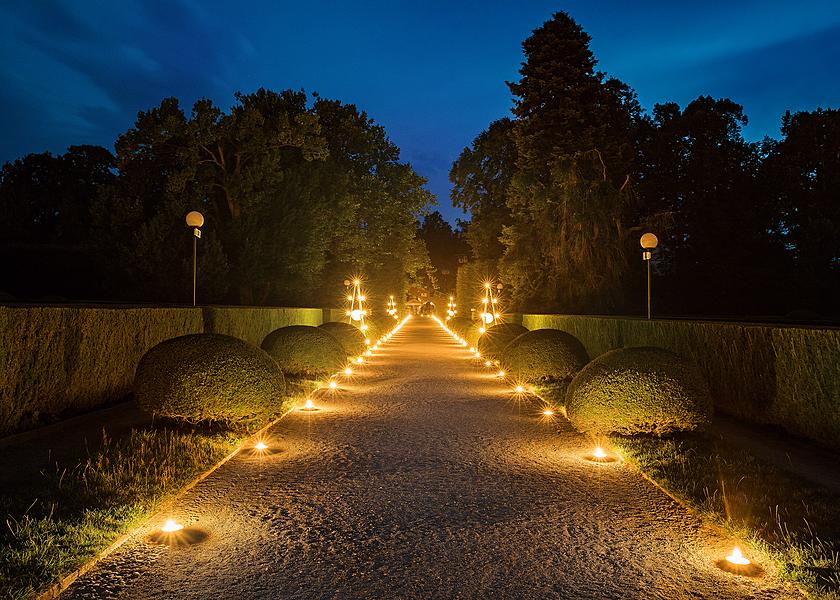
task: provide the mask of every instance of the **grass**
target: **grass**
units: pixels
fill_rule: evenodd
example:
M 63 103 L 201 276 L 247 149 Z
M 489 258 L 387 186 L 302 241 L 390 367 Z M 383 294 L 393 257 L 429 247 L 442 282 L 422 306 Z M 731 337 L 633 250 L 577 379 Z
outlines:
M 33 473 L 28 486 L 0 491 L 0 596 L 4 600 L 17 600 L 31 597 L 84 564 L 120 536 L 141 523 L 156 512 L 161 503 L 174 496 L 197 476 L 211 467 L 233 451 L 258 424 L 251 424 L 250 429 L 234 431 L 208 427 L 190 427 L 161 422 L 147 429 L 135 429 L 120 439 L 103 438 L 96 452 L 74 465 L 65 465 L 48 472 Z M 287 391 L 289 397 L 282 407 L 287 408 L 299 396 L 312 389 L 312 382 L 289 380 Z
M 612 442 L 625 458 L 667 490 L 734 535 L 749 543 L 776 566 L 781 577 L 799 584 L 811 597 L 828 600 L 840 598 L 840 520 L 838 516 L 840 497 L 717 440 L 702 436 L 685 436 L 670 438 L 637 437 L 627 438 L 614 436 Z

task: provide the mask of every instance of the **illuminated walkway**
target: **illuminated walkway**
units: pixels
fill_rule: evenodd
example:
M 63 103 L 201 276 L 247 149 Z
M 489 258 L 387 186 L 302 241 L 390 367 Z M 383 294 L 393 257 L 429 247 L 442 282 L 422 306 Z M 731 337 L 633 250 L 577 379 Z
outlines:
M 191 491 L 172 513 L 180 520 L 209 534 L 202 543 L 178 548 L 160 547 L 141 538 L 132 541 L 65 593 L 67 598 L 456 598 L 782 598 L 799 596 L 768 575 L 755 581 L 721 572 L 713 564 L 732 547 L 732 541 L 721 537 L 625 466 L 592 464 L 581 459 L 588 446 L 562 419 L 544 421 L 535 406 L 514 403 L 504 384 L 472 365 L 468 354 L 429 319 L 415 318 L 360 372 L 351 385 L 320 404 L 322 411 L 293 413 L 273 429 L 271 445 L 280 451 L 258 459 L 244 452 Z

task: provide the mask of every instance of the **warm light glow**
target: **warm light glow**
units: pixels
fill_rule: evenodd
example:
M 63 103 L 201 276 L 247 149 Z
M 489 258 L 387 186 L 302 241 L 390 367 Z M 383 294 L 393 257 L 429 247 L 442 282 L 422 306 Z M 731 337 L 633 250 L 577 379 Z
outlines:
M 349 367 L 348 367 L 344 369 L 344 374 L 348 376 L 352 375 L 353 372 L 351 368 Z
M 314 409 L 314 404 L 311 398 L 306 400 L 304 407 L 305 410 L 310 410 Z
M 329 388 L 331 389 L 335 389 L 339 386 L 338 385 L 336 381 L 330 381 L 329 384 Z
M 467 347 L 468 343 L 464 340 L 461 341 L 461 346 L 466 347 Z
M 732 552 L 726 559 L 730 563 L 736 565 L 749 565 L 750 561 L 748 558 L 744 557 L 740 549 L 736 545 Z
M 490 289 L 491 288 L 491 284 L 490 282 L 486 282 L 484 285 L 484 286 L 486 289 Z
M 357 357 L 355 362 L 359 364 L 361 364 L 364 362 L 364 358 L 362 356 L 358 356 L 360 357 Z
M 373 354 L 371 350 L 367 350 L 365 353 L 366 356 L 372 356 L 372 354 Z
M 593 457 L 597 459 L 602 459 L 607 457 L 607 455 L 605 451 L 599 446 L 597 446 L 594 451 L 593 453 Z
M 351 318 L 355 321 L 359 321 L 361 319 L 362 315 L 362 311 L 358 309 L 353 309 L 350 313 Z
M 525 392 L 525 388 L 521 385 L 517 385 L 515 388 L 515 392 L 519 394 L 521 394 Z
M 554 411 L 552 409 L 548 408 L 544 410 L 543 410 L 542 414 L 546 416 L 552 416 L 554 415 Z
M 475 352 L 475 357 L 477 358 L 481 358 L 481 353 L 478 351 Z
M 487 367 L 492 367 L 492 362 L 489 360 L 485 360 L 484 365 Z
M 255 450 L 263 451 L 267 449 L 268 447 L 263 441 L 259 441 L 258 443 L 254 445 Z
M 355 279 L 353 282 L 354 285 L 356 286 L 360 285 L 360 281 L 359 279 Z
M 480 333 L 485 333 L 486 329 L 484 327 L 480 327 L 479 330 Z
M 168 519 L 165 523 L 161 528 L 161 531 L 168 533 L 173 533 L 181 530 L 185 527 L 172 519 Z
M 352 301 L 353 299 L 353 297 L 352 296 L 348 296 L 346 297 L 347 301 Z
M 498 373 L 498 377 L 503 378 L 504 378 L 506 374 L 504 370 L 499 370 Z

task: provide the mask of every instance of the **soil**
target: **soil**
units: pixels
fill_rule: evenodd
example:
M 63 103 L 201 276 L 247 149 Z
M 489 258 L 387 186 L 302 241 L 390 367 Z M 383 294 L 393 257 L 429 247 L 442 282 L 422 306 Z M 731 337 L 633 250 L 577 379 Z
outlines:
M 412 320 L 338 391 L 316 397 L 317 411 L 295 411 L 270 431 L 269 452 L 261 455 L 246 449 L 185 495 L 169 514 L 153 520 L 136 536 L 65 592 L 65 599 L 98 598 L 592 598 L 755 598 L 802 598 L 794 586 L 779 581 L 770 568 L 757 578 L 722 571 L 716 564 L 737 543 L 673 501 L 620 461 L 602 464 L 586 461 L 593 442 L 575 432 L 562 417 L 545 418 L 536 402 L 514 396 L 509 386 L 481 367 L 432 320 L 418 317 Z M 170 516 L 188 527 L 179 544 L 164 544 L 156 530 Z

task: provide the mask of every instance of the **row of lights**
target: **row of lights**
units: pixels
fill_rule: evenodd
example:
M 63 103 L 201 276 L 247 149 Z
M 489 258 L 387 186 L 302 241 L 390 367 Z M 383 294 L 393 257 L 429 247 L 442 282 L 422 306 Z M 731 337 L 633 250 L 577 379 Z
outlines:
M 363 356 L 359 356 L 344 367 L 342 371 L 331 376 L 326 383 L 316 385 L 315 391 L 325 389 L 333 392 L 339 388 L 338 380 L 342 375 L 348 379 L 354 375 L 353 364 L 362 364 L 366 361 Z M 412 316 L 408 315 L 387 333 L 380 337 L 378 341 L 364 353 L 369 357 L 373 355 L 373 351 L 377 350 L 391 339 L 405 324 Z M 171 536 L 183 530 L 185 526 L 170 518 L 160 528 L 160 532 L 166 536 Z M 268 451 L 269 447 L 264 439 L 258 439 L 252 448 L 257 454 L 262 454 Z M 318 411 L 310 395 L 299 410 L 309 412 Z M 165 537 L 165 541 L 175 541 Z
M 759 568 L 752 564 L 750 560 L 744 556 L 739 547 L 735 546 L 732 551 L 719 565 L 723 569 L 736 574 L 747 575 L 754 575 L 760 572 Z M 615 462 L 618 458 L 606 452 L 599 444 L 586 459 L 592 462 L 601 464 Z M 434 320 L 457 342 L 463 347 L 468 346 L 468 342 L 457 333 L 451 330 L 434 315 Z M 518 397 L 534 391 L 522 383 L 516 383 L 512 390 Z M 541 413 L 547 418 L 552 418 L 556 412 L 547 404 Z M 480 361 L 482 357 L 481 353 L 474 347 L 470 347 L 469 351 L 475 359 Z M 483 362 L 485 367 L 492 369 L 499 365 L 486 358 Z M 495 374 L 495 378 L 506 379 L 507 374 L 501 367 Z

